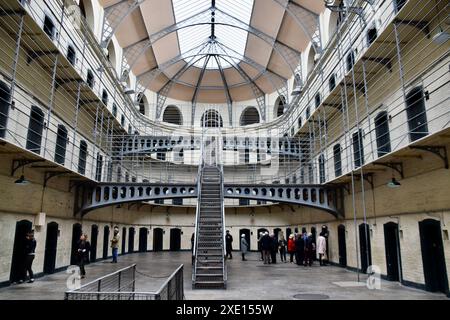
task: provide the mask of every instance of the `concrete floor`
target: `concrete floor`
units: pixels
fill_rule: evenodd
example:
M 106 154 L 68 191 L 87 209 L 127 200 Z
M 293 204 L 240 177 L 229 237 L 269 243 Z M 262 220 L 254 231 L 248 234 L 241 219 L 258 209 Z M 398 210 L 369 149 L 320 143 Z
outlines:
M 331 299 L 354 299 L 371 300 L 394 299 L 423 299 L 427 300 L 440 299 L 447 299 L 444 294 L 436 294 L 401 286 L 400 284 L 381 280 L 381 290 L 369 290 L 365 286 L 347 287 L 348 282 L 355 282 L 357 277 L 355 272 L 332 266 L 320 267 L 317 263 L 312 267 L 302 267 L 289 263 L 279 263 L 275 265 L 265 265 L 259 260 L 259 254 L 255 253 L 248 254 L 248 261 L 244 262 L 240 260 L 240 256 L 237 251 L 234 259 L 228 261 L 228 285 L 226 290 L 192 290 L 190 252 L 159 252 L 155 253 L 138 253 L 119 257 L 119 264 L 112 264 L 107 261 L 103 261 L 86 266 L 87 276 L 83 283 L 90 281 L 136 262 L 138 271 L 136 285 L 136 291 L 156 291 L 164 281 L 166 276 L 170 275 L 180 264 L 184 264 L 184 275 L 185 295 L 188 300 L 231 300 L 250 299 L 255 300 Z M 32 284 L 14 285 L 0 289 L 0 300 L 48 299 L 53 300 L 63 299 L 66 288 L 66 281 L 69 275 L 64 272 L 60 272 L 55 274 L 39 278 Z M 360 279 L 365 279 L 364 274 Z

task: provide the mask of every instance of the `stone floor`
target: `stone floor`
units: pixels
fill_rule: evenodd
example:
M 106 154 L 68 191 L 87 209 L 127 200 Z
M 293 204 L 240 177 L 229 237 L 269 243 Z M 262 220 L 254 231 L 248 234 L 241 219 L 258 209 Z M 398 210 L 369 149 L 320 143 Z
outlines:
M 370 300 L 393 299 L 447 299 L 444 294 L 435 294 L 402 286 L 398 283 L 381 280 L 381 290 L 370 290 L 363 284 L 355 283 L 357 276 L 355 272 L 332 266 L 321 267 L 316 264 L 312 267 L 302 267 L 289 263 L 279 263 L 275 265 L 265 265 L 260 261 L 257 253 L 248 253 L 248 261 L 242 262 L 237 252 L 234 259 L 228 261 L 228 285 L 226 290 L 192 290 L 190 252 L 158 252 L 156 253 L 138 253 L 119 257 L 119 264 L 112 264 L 107 261 L 103 261 L 87 266 L 87 277 L 82 283 L 91 281 L 99 277 L 134 263 L 136 263 L 138 272 L 136 282 L 137 291 L 155 291 L 164 281 L 166 276 L 170 275 L 180 264 L 184 264 L 184 282 L 186 299 L 199 300 L 232 300 L 247 299 L 255 300 L 266 299 L 272 300 L 285 299 L 357 299 Z M 67 289 L 66 282 L 69 275 L 64 272 L 60 272 L 55 274 L 38 278 L 34 284 L 28 284 L 14 285 L 0 289 L 0 300 L 37 299 L 63 299 L 64 293 Z M 360 278 L 365 281 L 365 275 Z

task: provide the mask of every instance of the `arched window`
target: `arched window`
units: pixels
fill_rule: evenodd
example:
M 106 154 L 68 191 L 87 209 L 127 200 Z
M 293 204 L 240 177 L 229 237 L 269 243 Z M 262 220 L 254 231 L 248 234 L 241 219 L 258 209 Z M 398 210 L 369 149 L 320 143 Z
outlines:
M 59 164 L 64 165 L 65 161 L 66 150 L 67 142 L 67 138 L 68 132 L 64 125 L 58 125 L 57 136 L 55 150 L 55 154 L 54 158 L 55 162 Z
M 76 53 L 75 48 L 71 45 L 68 46 L 67 54 L 67 58 L 69 62 L 73 65 L 77 64 L 76 63 Z
M 378 156 L 380 157 L 390 152 L 391 152 L 390 135 L 389 131 L 388 116 L 387 112 L 383 111 L 378 114 L 375 118 L 375 125 L 376 137 Z
M 279 96 L 276 101 L 275 106 L 275 116 L 278 117 L 279 117 L 284 114 L 286 105 L 286 98 L 283 96 Z
M 5 136 L 8 119 L 9 111 L 9 107 L 11 90 L 10 87 L 3 82 L 0 81 L 0 137 L 4 137 Z
M 146 115 L 146 106 L 148 105 L 147 102 L 145 95 L 142 93 L 140 93 L 139 96 L 139 111 L 142 115 Z
M 293 95 L 300 94 L 302 90 L 302 82 L 301 75 L 299 74 L 295 74 L 293 86 L 293 91 L 292 93 Z
M 87 85 L 92 89 L 94 86 L 94 76 L 92 71 L 90 70 L 87 71 L 87 76 L 86 81 Z
M 54 24 L 52 20 L 49 16 L 45 15 L 43 29 L 46 34 L 53 40 L 55 38 L 56 34 L 56 29 Z
M 121 124 L 124 128 L 125 124 L 125 117 L 122 113 L 121 118 Z
M 424 93 L 422 87 L 416 87 L 409 92 L 406 97 L 406 111 L 408 120 L 409 132 L 411 141 L 415 141 L 427 135 L 428 135 L 427 115 L 426 114 Z
M 307 121 L 310 117 L 311 116 L 310 112 L 310 108 L 309 105 L 306 109 L 306 119 Z
M 31 109 L 28 130 L 26 148 L 27 149 L 40 155 L 42 137 L 42 133 L 44 125 L 44 114 L 42 110 L 36 106 L 32 106 Z
M 376 27 L 371 27 L 367 32 L 367 38 L 368 46 L 369 46 L 376 40 L 377 36 L 377 31 Z
M 173 105 L 168 105 L 164 111 L 163 116 L 163 122 L 165 122 L 177 125 L 181 125 L 183 124 L 183 120 L 181 112 L 177 106 Z
M 219 113 L 215 110 L 209 109 L 211 110 L 207 110 L 202 116 L 201 119 L 201 123 L 202 127 L 223 127 L 223 122 L 222 118 Z
M 102 178 L 103 162 L 103 156 L 99 153 L 97 153 L 96 170 L 95 179 L 100 182 Z
M 363 165 L 364 163 L 364 157 L 363 140 L 363 136 L 361 128 L 360 130 L 359 130 L 353 134 L 352 138 L 353 144 L 353 148 L 354 160 L 355 168 L 357 168 Z
M 316 62 L 315 57 L 316 53 L 314 49 L 315 48 L 311 46 L 308 56 L 307 63 L 307 73 L 308 75 L 313 71 L 316 64 Z
M 319 156 L 319 180 L 321 184 L 325 183 L 325 159 L 323 154 Z
M 341 152 L 342 152 L 340 144 L 336 144 L 333 148 L 334 164 L 335 172 L 335 176 L 338 177 L 342 175 L 342 169 Z
M 104 105 L 107 105 L 108 103 L 108 94 L 106 90 L 107 89 L 103 89 L 102 94 L 102 101 Z
M 117 105 L 114 103 L 113 102 L 112 109 L 112 114 L 115 118 L 117 115 Z
M 114 46 L 113 41 L 109 41 L 109 43 L 107 49 L 107 58 L 110 62 L 113 68 L 115 69 L 116 67 L 116 54 Z
M 88 25 L 91 29 L 93 32 L 94 28 L 94 14 L 92 4 L 90 0 L 80 0 L 79 5 L 79 9 L 80 7 L 81 14 L 85 19 Z
M 352 69 L 355 62 L 355 58 L 354 51 L 352 50 L 350 50 L 346 57 L 346 69 L 348 73 L 351 69 Z
M 301 128 L 302 126 L 302 117 L 299 117 L 298 120 L 298 127 Z
M 332 74 L 329 79 L 329 91 L 331 92 L 336 86 L 336 79 L 335 74 Z
M 240 125 L 243 126 L 259 123 L 260 122 L 260 118 L 258 110 L 254 107 L 247 107 L 242 113 L 240 119 Z
M 321 97 L 320 93 L 317 93 L 315 96 L 315 107 L 318 108 L 320 106 L 321 102 Z
M 88 153 L 87 149 L 88 147 L 86 141 L 82 140 L 80 142 L 79 152 L 78 171 L 80 174 L 84 175 L 85 173 L 86 165 L 86 161 Z

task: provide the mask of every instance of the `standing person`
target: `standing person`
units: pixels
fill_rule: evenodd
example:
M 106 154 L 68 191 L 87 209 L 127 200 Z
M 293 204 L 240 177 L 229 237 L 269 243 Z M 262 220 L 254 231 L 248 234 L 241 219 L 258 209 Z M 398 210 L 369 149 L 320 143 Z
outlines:
M 268 232 L 267 232 L 262 236 L 261 241 L 261 245 L 263 253 L 264 263 L 265 264 L 270 264 L 270 258 L 272 246 L 272 240 L 270 237 Z
M 264 260 L 262 246 L 262 239 L 264 235 L 264 232 L 260 232 L 259 234 L 258 243 L 258 249 L 260 253 L 261 257 L 261 261 L 263 261 Z
M 226 258 L 228 258 L 232 259 L 232 246 L 233 238 L 230 233 L 228 229 L 226 232 L 225 241 L 226 239 Z
M 326 239 L 324 235 L 324 232 L 322 231 L 319 236 L 317 242 L 317 251 L 319 255 L 319 259 L 320 265 L 321 266 L 325 265 L 323 260 L 325 259 L 326 255 L 327 248 Z
M 286 263 L 286 244 L 287 244 L 285 239 L 283 233 L 281 233 L 278 243 L 280 255 L 280 259 L 281 261 Z
M 324 265 L 327 265 L 328 263 L 329 251 L 329 247 L 328 243 L 329 235 L 328 227 L 325 225 L 323 225 L 322 227 L 322 231 L 324 238 L 325 236 L 326 242 L 326 251 L 325 256 L 323 262 Z
M 88 258 L 88 255 L 90 251 L 90 245 L 89 241 L 87 241 L 88 238 L 86 234 L 82 234 L 78 243 L 77 250 L 77 255 L 78 265 L 80 269 L 81 278 L 84 279 L 86 274 L 85 269 L 85 264 Z
M 29 278 L 28 284 L 29 283 L 33 283 L 34 281 L 34 275 L 32 269 L 33 259 L 34 261 L 35 255 L 36 241 L 34 237 L 34 233 L 33 231 L 26 233 L 25 250 L 25 258 L 24 273 L 23 273 L 25 278 L 24 281 L 25 281 L 28 272 Z
M 308 233 L 305 242 L 305 266 L 312 266 L 313 261 L 313 257 L 314 245 L 312 237 L 312 233 Z
M 301 234 L 298 234 L 296 238 L 295 243 L 296 253 L 295 251 L 296 261 L 297 265 L 302 265 L 304 262 L 304 242 L 303 238 Z
M 272 264 L 276 264 L 276 258 L 278 251 L 278 242 L 276 236 L 275 238 L 275 234 L 271 234 L 270 236 L 271 244 L 271 253 L 270 251 L 271 256 L 271 260 Z
M 295 243 L 294 236 L 295 238 L 294 234 L 291 234 L 289 237 L 287 245 L 288 252 L 290 255 L 290 263 L 293 263 L 293 258 L 296 251 Z
M 114 232 L 113 237 L 110 241 L 111 241 L 112 255 L 112 259 L 111 263 L 117 263 L 118 254 L 119 242 L 120 237 L 119 234 L 119 229 L 117 226 L 114 228 Z
M 245 234 L 242 234 L 241 237 L 241 247 L 242 261 L 246 261 L 245 256 L 249 248 L 248 249 L 248 244 L 245 237 Z

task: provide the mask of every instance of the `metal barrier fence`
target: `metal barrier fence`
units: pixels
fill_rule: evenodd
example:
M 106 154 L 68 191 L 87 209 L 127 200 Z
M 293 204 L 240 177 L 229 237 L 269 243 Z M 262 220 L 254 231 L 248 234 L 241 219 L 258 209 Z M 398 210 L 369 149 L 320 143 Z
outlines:
M 183 265 L 180 265 L 168 278 L 156 292 L 135 292 L 136 272 L 136 263 L 130 266 L 112 273 L 88 283 L 77 289 L 65 292 L 65 300 L 184 300 L 183 272 Z

